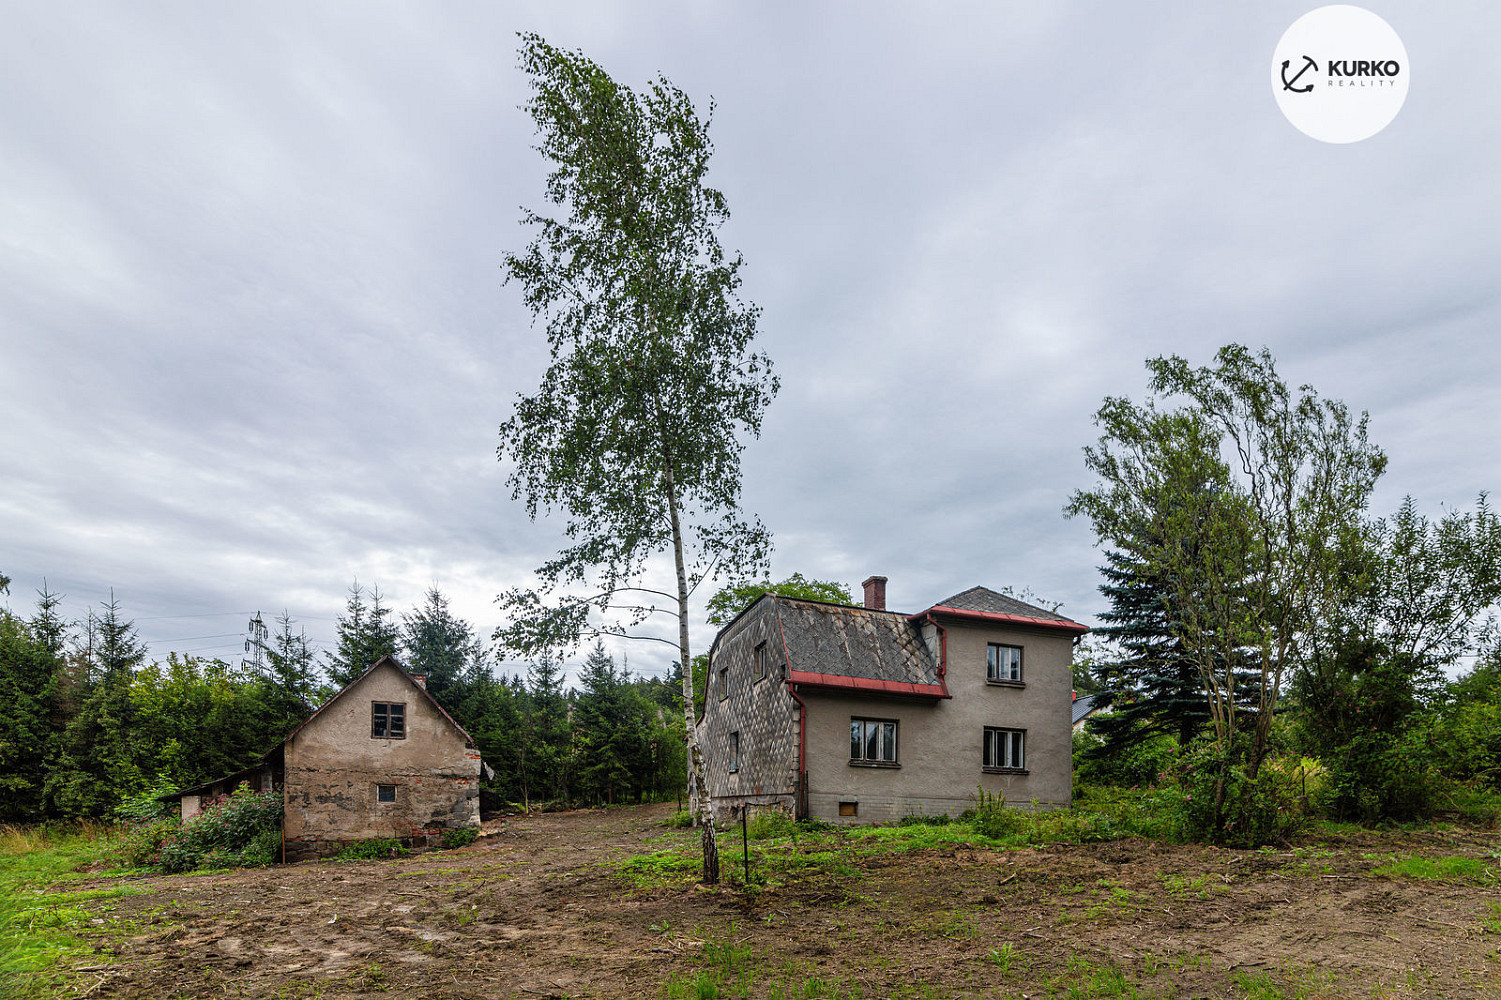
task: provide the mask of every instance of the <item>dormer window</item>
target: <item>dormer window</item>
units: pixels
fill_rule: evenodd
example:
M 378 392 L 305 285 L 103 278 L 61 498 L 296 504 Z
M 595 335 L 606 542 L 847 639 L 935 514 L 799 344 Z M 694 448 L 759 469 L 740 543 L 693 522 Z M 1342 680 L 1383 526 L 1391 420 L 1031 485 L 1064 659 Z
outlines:
M 406 734 L 405 729 L 405 703 L 372 702 L 372 739 L 404 739 Z

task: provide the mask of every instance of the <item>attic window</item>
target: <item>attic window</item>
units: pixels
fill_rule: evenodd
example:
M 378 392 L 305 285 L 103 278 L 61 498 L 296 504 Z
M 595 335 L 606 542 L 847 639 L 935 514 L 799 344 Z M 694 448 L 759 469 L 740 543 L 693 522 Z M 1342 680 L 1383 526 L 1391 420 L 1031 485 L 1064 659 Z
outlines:
M 755 646 L 753 651 L 754 667 L 754 676 L 757 681 L 764 678 L 768 675 L 767 650 L 767 643 L 763 641 Z
M 372 702 L 372 739 L 404 739 L 406 734 L 405 729 L 405 704 L 400 703 Z

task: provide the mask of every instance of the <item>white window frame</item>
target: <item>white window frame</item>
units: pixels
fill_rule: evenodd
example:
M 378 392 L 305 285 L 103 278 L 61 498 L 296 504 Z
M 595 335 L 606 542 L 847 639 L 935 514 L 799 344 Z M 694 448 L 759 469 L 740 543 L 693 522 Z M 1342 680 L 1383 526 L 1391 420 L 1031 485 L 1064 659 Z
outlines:
M 854 766 L 900 767 L 899 746 L 899 721 L 894 719 L 850 717 L 850 737 L 851 755 L 849 763 Z M 872 734 L 874 734 L 876 756 L 870 756 Z M 856 726 L 861 730 L 857 745 Z
M 1024 647 L 1016 644 L 992 642 L 987 644 L 986 660 L 987 682 L 995 684 L 1017 685 L 1024 683 Z M 1005 657 L 1008 662 L 1002 663 L 1001 651 L 1014 652 L 1014 657 Z
M 1001 773 L 1027 773 L 1026 748 L 1026 730 L 1009 727 L 987 726 L 983 729 L 982 754 L 982 771 Z

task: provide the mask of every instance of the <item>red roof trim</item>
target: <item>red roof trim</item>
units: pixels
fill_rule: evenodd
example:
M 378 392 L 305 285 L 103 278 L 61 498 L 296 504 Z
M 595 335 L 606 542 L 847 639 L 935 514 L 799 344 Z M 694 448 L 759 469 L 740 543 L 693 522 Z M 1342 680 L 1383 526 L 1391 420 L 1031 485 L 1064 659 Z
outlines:
M 957 618 L 1047 628 L 1081 634 L 1091 631 L 1089 627 L 1074 621 L 1065 619 L 1047 619 L 1001 613 L 969 610 L 938 605 L 921 614 L 908 617 L 915 620 L 926 614 L 939 614 Z
M 944 685 L 919 684 L 795 670 L 789 670 L 789 683 L 833 690 L 849 690 L 870 692 L 879 694 L 942 699 L 952 698 Z

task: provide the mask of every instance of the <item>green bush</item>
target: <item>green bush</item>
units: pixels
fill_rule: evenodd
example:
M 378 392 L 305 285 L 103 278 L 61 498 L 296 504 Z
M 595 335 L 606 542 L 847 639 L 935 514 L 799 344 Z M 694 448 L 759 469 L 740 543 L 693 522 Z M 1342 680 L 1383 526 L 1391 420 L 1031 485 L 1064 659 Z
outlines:
M 476 826 L 445 830 L 442 835 L 442 845 L 444 849 L 455 849 L 465 847 L 474 843 L 478 837 L 480 831 Z
M 228 867 L 266 864 L 278 859 L 280 850 L 280 833 L 283 810 L 281 793 L 277 791 L 253 792 L 243 783 L 231 796 L 213 803 L 200 814 L 182 824 L 175 836 L 162 840 L 158 854 L 161 866 L 169 873 L 179 873 L 202 867 Z
M 178 833 L 181 824 L 174 818 L 166 818 L 132 826 L 118 842 L 111 853 L 114 860 L 126 867 L 148 867 L 158 864 L 158 855 L 163 844 Z
M 1180 750 L 1177 740 L 1170 735 L 1153 735 L 1112 747 L 1086 728 L 1073 735 L 1073 758 L 1076 781 L 1093 784 L 1128 786 L 1144 786 L 1156 783 L 1162 773 L 1171 767 Z
M 1251 779 L 1245 766 L 1245 746 L 1227 752 L 1207 739 L 1193 743 L 1166 774 L 1176 781 L 1182 797 L 1178 810 L 1178 830 L 1185 839 L 1241 847 L 1251 847 L 1285 842 L 1308 822 L 1308 812 L 1301 798 L 1301 778 L 1295 757 L 1284 761 L 1273 758 L 1264 761 L 1256 777 Z
M 976 832 L 993 839 L 1002 839 L 1020 833 L 1027 820 L 1020 811 L 1006 806 L 1004 795 L 989 793 L 981 787 L 977 793 L 977 804 L 970 814 L 970 822 Z
M 159 782 L 151 788 L 136 795 L 126 798 L 115 810 L 117 818 L 133 823 L 148 823 L 165 818 L 170 815 L 170 808 L 167 803 L 159 800 L 159 796 L 170 794 L 177 791 L 177 787 L 169 782 Z
M 899 821 L 899 825 L 904 826 L 924 825 L 931 826 L 944 826 L 952 822 L 951 817 L 946 814 L 929 815 L 919 814 L 909 814 L 902 817 Z
M 797 827 L 791 816 L 782 811 L 764 811 L 756 814 L 748 822 L 747 833 L 748 839 L 761 840 L 793 836 Z
M 377 838 L 352 842 L 346 845 L 335 858 L 338 860 L 376 860 L 406 856 L 411 852 L 397 840 Z

